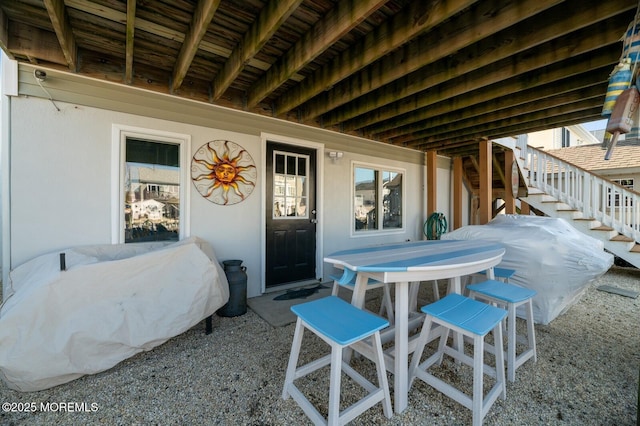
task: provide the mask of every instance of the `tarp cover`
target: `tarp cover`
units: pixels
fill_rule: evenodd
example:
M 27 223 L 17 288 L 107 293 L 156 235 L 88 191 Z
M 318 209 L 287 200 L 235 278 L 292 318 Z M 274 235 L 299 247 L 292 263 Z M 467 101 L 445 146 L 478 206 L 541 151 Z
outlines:
M 613 255 L 604 251 L 604 246 L 602 242 L 580 232 L 563 219 L 521 215 L 500 215 L 485 225 L 470 225 L 442 235 L 440 239 L 480 239 L 503 243 L 507 249 L 500 266 L 516 270 L 516 274 L 508 282 L 538 291 L 533 300 L 534 322 L 546 325 L 578 301 L 591 282 L 604 274 L 613 264 Z
M 10 294 L 0 309 L 0 376 L 9 388 L 21 391 L 37 391 L 71 381 L 83 375 L 101 372 L 140 352 L 149 350 L 182 333 L 213 313 L 227 302 L 229 295 L 227 279 L 210 245 L 194 237 L 172 244 L 130 244 L 86 246 L 64 250 L 67 270 L 61 272 L 59 252 L 36 257 L 10 272 Z

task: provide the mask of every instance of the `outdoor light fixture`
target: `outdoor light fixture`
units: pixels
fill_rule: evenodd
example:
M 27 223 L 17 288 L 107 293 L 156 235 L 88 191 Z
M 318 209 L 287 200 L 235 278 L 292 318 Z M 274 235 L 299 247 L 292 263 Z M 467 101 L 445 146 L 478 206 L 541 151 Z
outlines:
M 58 108 L 51 95 L 47 90 L 42 84 L 46 80 L 47 76 L 46 72 L 38 69 L 35 69 L 33 73 L 35 79 L 37 83 L 41 88 L 47 95 L 49 99 L 54 106 L 58 112 L 60 112 L 60 108 Z
M 34 70 L 34 76 L 38 82 L 44 82 L 46 79 L 46 72 L 39 70 L 35 69 L 37 70 Z
M 334 162 L 343 157 L 343 152 L 331 151 L 330 152 L 329 150 L 328 155 L 332 160 Z

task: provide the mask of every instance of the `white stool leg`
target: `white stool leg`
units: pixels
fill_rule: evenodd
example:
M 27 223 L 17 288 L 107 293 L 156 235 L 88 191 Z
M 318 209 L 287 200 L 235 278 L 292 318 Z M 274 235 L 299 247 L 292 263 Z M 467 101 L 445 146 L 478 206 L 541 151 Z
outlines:
M 430 332 L 432 325 L 432 316 L 427 315 L 424 323 L 416 343 L 416 348 L 412 356 L 412 360 L 409 369 L 409 381 L 408 385 L 409 389 L 411 388 L 413 381 L 415 377 L 415 371 L 418 367 L 426 345 L 428 342 L 428 336 Z M 444 339 L 446 340 L 448 336 L 448 329 L 446 337 L 444 335 L 440 337 L 441 341 Z
M 483 384 L 484 352 L 484 336 L 474 335 L 474 339 L 473 374 L 472 410 L 473 426 L 482 426 L 483 393 Z
M 432 283 L 432 288 L 434 297 L 434 301 L 436 301 L 440 300 L 440 298 L 438 280 L 433 280 Z
M 502 390 L 501 392 L 503 401 L 506 397 L 506 382 L 504 364 L 504 353 L 502 341 L 503 339 L 502 332 L 502 328 L 499 323 L 493 330 L 494 339 L 494 343 L 499 342 L 499 346 L 494 344 L 494 348 L 498 348 L 495 351 L 496 373 L 496 378 L 497 382 L 502 384 Z
M 533 362 L 537 362 L 537 357 L 536 344 L 534 323 L 533 314 L 532 304 L 532 300 L 530 298 L 526 305 L 527 314 L 527 335 L 529 344 L 529 348 L 532 349 L 533 353 L 532 358 Z
M 381 315 L 382 313 L 383 307 L 386 312 L 386 317 L 391 325 L 395 324 L 394 323 L 394 312 L 393 303 L 391 297 L 390 288 L 389 288 L 391 284 L 383 284 L 383 298 L 381 306 Z
M 337 344 L 331 344 L 331 361 L 330 384 L 329 407 L 328 422 L 328 426 L 339 425 L 340 407 L 340 394 L 342 365 L 342 346 Z
M 373 337 L 373 342 L 375 346 L 375 361 L 378 378 L 378 383 L 379 387 L 383 388 L 384 394 L 384 400 L 382 401 L 384 414 L 387 418 L 391 418 L 393 416 L 393 412 L 391 404 L 391 400 L 386 372 L 386 368 L 384 366 L 384 354 L 382 348 L 380 333 L 376 332 Z
M 298 318 L 296 324 L 288 365 L 283 389 L 282 398 L 286 400 L 290 396 L 288 388 L 293 382 L 295 378 L 295 373 L 298 359 L 301 347 L 301 344 L 304 331 L 300 318 Z
M 335 282 L 334 282 L 331 295 L 336 296 L 337 296 L 339 292 L 339 287 L 341 286 Z
M 417 310 L 418 306 L 418 295 L 420 287 L 420 282 L 412 282 L 410 283 L 409 292 L 409 306 L 410 312 L 414 312 Z
M 508 309 L 507 331 L 508 335 L 507 350 L 507 368 L 508 380 L 511 382 L 515 382 L 516 356 L 516 305 L 513 303 L 509 303 L 507 307 Z

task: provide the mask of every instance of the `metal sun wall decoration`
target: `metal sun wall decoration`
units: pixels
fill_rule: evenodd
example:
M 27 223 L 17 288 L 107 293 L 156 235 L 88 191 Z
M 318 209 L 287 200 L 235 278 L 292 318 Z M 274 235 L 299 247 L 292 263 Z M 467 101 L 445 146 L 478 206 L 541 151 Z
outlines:
M 206 143 L 197 150 L 192 159 L 191 171 L 192 181 L 200 194 L 211 202 L 222 205 L 232 205 L 240 202 L 250 195 L 255 187 L 257 176 L 256 166 L 250 154 L 243 148 L 234 142 L 226 140 L 215 140 Z

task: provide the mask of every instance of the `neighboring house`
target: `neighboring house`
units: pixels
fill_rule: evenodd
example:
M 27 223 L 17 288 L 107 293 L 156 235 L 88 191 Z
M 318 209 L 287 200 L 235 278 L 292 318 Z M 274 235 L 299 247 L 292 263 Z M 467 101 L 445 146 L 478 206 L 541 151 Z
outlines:
M 527 142 L 529 146 L 540 149 L 547 150 L 564 148 L 577 146 L 597 144 L 601 143 L 603 139 L 604 130 L 598 130 L 594 132 L 590 132 L 580 125 L 569 126 L 529 133 L 527 136 Z M 624 135 L 621 135 L 620 140 L 624 140 Z
M 604 160 L 605 150 L 600 144 L 594 145 L 585 145 L 572 147 L 561 149 L 547 150 L 547 152 L 567 162 L 605 178 L 615 182 L 627 188 L 638 191 L 640 188 L 640 140 L 635 139 L 619 141 L 614 149 L 612 157 L 608 160 Z
M 162 219 L 164 215 L 164 204 L 152 199 L 149 200 L 139 201 L 131 203 L 131 207 L 132 219 L 135 220 L 146 219 L 154 221 Z

